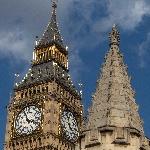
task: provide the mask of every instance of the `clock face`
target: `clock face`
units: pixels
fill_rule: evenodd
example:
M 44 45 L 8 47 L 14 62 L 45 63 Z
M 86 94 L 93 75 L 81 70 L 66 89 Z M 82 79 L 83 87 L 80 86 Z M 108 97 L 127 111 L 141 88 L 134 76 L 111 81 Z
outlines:
M 79 131 L 76 119 L 72 112 L 66 111 L 65 110 L 62 114 L 61 119 L 61 123 L 64 134 L 67 140 L 69 140 L 73 142 L 77 140 L 79 135 Z
M 34 131 L 40 126 L 41 122 L 41 112 L 39 108 L 35 106 L 29 106 L 25 108 L 18 114 L 18 115 L 14 123 L 15 125 L 15 129 L 17 133 L 21 134 L 25 134 L 29 135 L 30 134 Z

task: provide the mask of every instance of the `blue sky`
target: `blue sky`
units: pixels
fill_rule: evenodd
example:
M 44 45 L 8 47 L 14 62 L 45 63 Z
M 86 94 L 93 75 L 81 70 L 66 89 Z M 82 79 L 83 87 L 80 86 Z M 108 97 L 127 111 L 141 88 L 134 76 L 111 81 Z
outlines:
M 70 73 L 75 84 L 81 81 L 84 85 L 83 94 L 84 92 L 84 102 L 87 109 L 90 103 L 91 95 L 95 89 L 95 85 L 101 65 L 104 61 L 104 57 L 109 48 L 108 45 L 108 34 L 111 28 L 114 23 L 118 25 L 121 35 L 121 51 L 124 56 L 124 60 L 128 67 L 129 76 L 132 76 L 132 86 L 136 93 L 136 101 L 140 107 L 139 106 L 139 111 L 144 123 L 145 134 L 150 137 L 150 120 L 149 116 L 150 112 L 150 71 L 149 67 L 150 61 L 150 27 L 149 29 L 150 21 L 150 0 L 94 0 L 60 0 L 58 7 L 58 17 L 59 27 L 63 36 L 65 44 L 69 47 L 69 51 Z M 34 47 L 35 35 L 41 36 L 47 24 L 50 17 L 50 0 L 32 0 L 28 1 L 24 0 L 19 1 L 17 0 L 0 0 L 0 76 L 0 123 L 0 149 L 2 149 L 2 144 L 4 140 L 4 136 L 6 120 L 6 105 L 8 104 L 10 95 L 15 81 L 14 74 L 19 73 L 22 77 L 26 72 L 30 65 L 30 61 L 32 58 L 32 52 Z

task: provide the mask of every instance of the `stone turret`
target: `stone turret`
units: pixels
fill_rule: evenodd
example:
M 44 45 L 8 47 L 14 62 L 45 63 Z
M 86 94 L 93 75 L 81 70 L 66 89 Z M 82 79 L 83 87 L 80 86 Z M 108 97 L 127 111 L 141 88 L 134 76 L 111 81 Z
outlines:
M 123 59 L 123 57 L 119 49 L 119 43 L 120 39 L 119 37 L 119 33 L 117 30 L 116 26 L 113 26 L 112 31 L 110 34 L 110 49 L 105 58 L 105 62 L 101 70 L 101 74 L 99 80 L 98 80 L 95 94 L 93 96 L 93 103 L 90 110 L 89 114 L 90 118 L 89 117 L 88 127 L 89 129 L 94 127 L 94 128 L 106 126 L 127 127 L 136 129 L 139 133 L 143 133 L 142 121 L 141 120 L 138 113 L 138 107 L 136 103 L 135 104 L 134 93 L 130 83 L 130 79 L 127 73 L 127 68 L 124 64 Z
M 110 46 L 109 50 L 105 58 L 105 61 L 101 69 L 101 73 L 96 86 L 96 90 L 92 98 L 92 104 L 89 110 L 89 115 L 88 122 L 86 128 L 81 137 L 81 145 L 80 145 L 82 149 L 91 150 L 135 150 L 144 149 L 148 150 L 149 148 L 148 144 L 148 140 L 144 137 L 143 124 L 138 112 L 138 106 L 135 101 L 135 93 L 131 86 L 130 79 L 127 72 L 127 68 L 124 64 L 122 55 L 119 48 L 120 44 L 120 36 L 118 31 L 116 25 L 114 25 L 110 34 L 109 35 L 110 42 L 109 46 Z M 147 144 L 142 144 L 144 140 Z

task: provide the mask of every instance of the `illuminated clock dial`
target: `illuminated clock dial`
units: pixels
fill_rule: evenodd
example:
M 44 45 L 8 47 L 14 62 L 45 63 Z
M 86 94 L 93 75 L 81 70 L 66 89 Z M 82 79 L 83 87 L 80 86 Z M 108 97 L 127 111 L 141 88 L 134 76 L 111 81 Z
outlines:
M 68 111 L 64 111 L 61 116 L 61 123 L 64 135 L 65 135 L 66 139 L 67 139 L 73 142 L 77 140 L 79 135 L 79 131 L 76 119 L 72 112 Z
M 25 108 L 18 114 L 18 115 L 16 119 L 14 125 L 15 123 L 15 129 L 17 133 L 22 134 L 27 134 L 27 135 L 32 133 L 34 131 L 40 126 L 41 122 L 41 112 L 39 108 L 35 106 L 29 106 Z

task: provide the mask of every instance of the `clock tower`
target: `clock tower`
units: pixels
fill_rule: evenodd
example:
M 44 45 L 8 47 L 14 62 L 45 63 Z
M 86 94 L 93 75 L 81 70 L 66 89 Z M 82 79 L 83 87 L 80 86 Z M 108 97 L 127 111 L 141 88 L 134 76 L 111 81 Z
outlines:
M 52 149 L 57 150 L 70 150 L 75 148 L 75 145 L 78 141 L 78 137 L 80 132 L 81 118 L 82 113 L 81 96 L 78 92 L 73 84 L 69 74 L 68 65 L 68 53 L 67 49 L 64 45 L 62 38 L 59 31 L 57 22 L 56 17 L 56 12 L 57 4 L 56 0 L 52 0 L 52 12 L 50 21 L 42 37 L 36 43 L 33 54 L 33 58 L 32 62 L 31 67 L 21 82 L 17 83 L 14 88 L 14 93 L 11 99 L 10 103 L 7 108 L 8 112 L 6 130 L 5 139 L 4 150 L 48 150 Z

